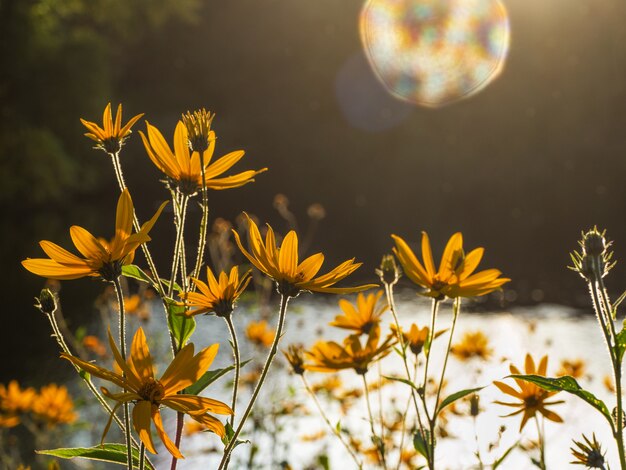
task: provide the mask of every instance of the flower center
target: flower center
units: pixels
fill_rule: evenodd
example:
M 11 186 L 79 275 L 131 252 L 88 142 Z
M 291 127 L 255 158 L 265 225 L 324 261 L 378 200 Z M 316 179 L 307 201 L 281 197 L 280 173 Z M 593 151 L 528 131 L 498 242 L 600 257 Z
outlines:
M 160 400 L 162 400 L 165 394 L 164 389 L 161 383 L 153 378 L 149 378 L 144 380 L 144 382 L 138 392 L 138 395 L 144 400 L 149 401 L 155 404 L 159 404 Z

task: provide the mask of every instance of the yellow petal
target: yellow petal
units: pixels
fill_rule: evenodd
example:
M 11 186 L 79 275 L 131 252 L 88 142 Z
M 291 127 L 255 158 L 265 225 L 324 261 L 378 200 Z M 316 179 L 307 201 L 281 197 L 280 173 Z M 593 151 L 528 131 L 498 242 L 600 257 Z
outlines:
M 80 278 L 94 274 L 92 268 L 86 265 L 82 267 L 76 266 L 69 267 L 58 263 L 56 261 L 49 259 L 28 259 L 21 262 L 23 267 L 34 274 L 50 279 L 65 280 L 71 280 Z
M 284 239 L 281 247 L 279 251 L 279 271 L 284 274 L 292 278 L 296 276 L 296 269 L 298 265 L 298 241 L 296 233 L 292 229 Z
M 153 405 L 152 410 L 152 418 L 154 421 L 157 432 L 160 438 L 169 452 L 178 459 L 184 459 L 184 457 L 174 443 L 170 439 L 165 432 L 163 426 L 161 415 L 157 407 Z
M 136 332 L 133 338 L 131 349 L 130 363 L 134 370 L 137 376 L 144 380 L 150 378 L 154 378 L 153 360 L 148 347 L 143 329 L 140 327 Z
M 90 260 L 101 260 L 107 256 L 107 253 L 105 249 L 93 235 L 84 228 L 77 226 L 72 226 L 70 229 L 70 235 L 74 244 L 80 253 L 86 258 Z
M 147 450 L 154 454 L 157 454 L 151 434 L 151 429 L 152 406 L 151 402 L 144 400 L 142 400 L 137 402 L 133 409 L 132 416 L 133 424 L 135 429 L 138 434 L 140 439 L 145 445 Z
M 422 232 L 422 241 L 421 245 L 422 251 L 422 257 L 424 264 L 424 266 L 427 272 L 428 276 L 432 278 L 435 274 L 435 267 L 433 259 L 430 241 L 428 236 L 426 232 Z

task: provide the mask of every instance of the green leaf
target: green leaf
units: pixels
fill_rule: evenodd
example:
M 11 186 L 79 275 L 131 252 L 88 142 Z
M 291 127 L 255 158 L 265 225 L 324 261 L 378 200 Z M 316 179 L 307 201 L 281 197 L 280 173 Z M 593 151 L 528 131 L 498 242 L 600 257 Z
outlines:
M 225 426 L 225 435 L 222 439 L 224 446 L 228 446 L 234 436 L 235 432 L 230 423 L 228 421 Z M 237 447 L 237 446 L 245 443 L 248 444 L 252 442 L 248 440 L 242 440 L 238 439 L 233 447 L 233 449 Z
M 382 376 L 386 379 L 403 383 L 410 386 L 412 388 L 416 391 L 421 395 L 422 391 L 421 388 L 417 387 L 413 382 L 407 379 L 399 377 L 387 376 Z
M 128 278 L 132 278 L 149 284 L 155 287 L 155 283 L 140 267 L 130 264 L 132 265 L 126 265 L 122 267 L 122 275 Z
M 196 327 L 196 323 L 194 317 L 188 317 L 184 315 L 185 307 L 179 304 L 172 299 L 166 299 L 168 314 L 168 326 L 175 339 L 178 348 L 182 348 L 193 333 Z
M 82 458 L 99 461 L 114 463 L 127 466 L 126 446 L 122 444 L 105 443 L 104 445 L 85 448 L 62 448 L 46 450 L 41 450 L 35 451 L 39 454 L 52 456 L 65 459 Z M 137 449 L 133 448 L 132 451 L 134 465 L 138 467 L 139 461 L 139 454 Z M 146 458 L 145 463 L 147 469 L 154 470 L 154 468 Z
M 417 452 L 428 460 L 429 448 L 429 431 L 425 430 L 424 431 L 418 430 L 413 437 L 413 441 L 414 447 Z
M 494 462 L 492 466 L 492 470 L 497 470 L 497 469 L 516 447 L 519 445 L 520 441 L 517 441 L 504 452 L 500 458 L 499 458 L 495 461 Z
M 573 377 L 567 376 L 556 378 L 552 378 L 535 375 L 511 375 L 507 377 L 523 380 L 534 384 L 548 391 L 564 391 L 577 396 L 582 399 L 602 413 L 602 414 L 609 422 L 612 429 L 614 425 L 612 417 L 605 403 L 596 397 L 592 393 L 585 390 L 581 387 Z
M 227 373 L 234 369 L 235 365 L 234 364 L 225 368 L 208 371 L 202 375 L 200 379 L 196 382 L 190 386 L 185 389 L 185 393 L 192 395 L 197 395 L 201 392 L 207 387 Z M 250 359 L 242 362 L 240 368 L 242 368 L 253 359 Z
M 170 281 L 166 279 L 161 278 L 160 281 L 161 283 L 169 289 L 170 287 Z M 182 292 L 183 291 L 180 285 L 178 285 L 175 281 L 173 285 L 174 289 L 178 292 Z
M 322 454 L 318 456 L 317 461 L 320 466 L 323 470 L 330 470 L 330 463 L 328 455 L 324 454 Z
M 482 386 L 484 387 L 480 387 L 469 389 L 465 389 L 452 394 L 445 398 L 441 403 L 437 409 L 437 414 L 439 414 L 443 409 L 451 404 L 456 401 L 470 394 L 477 392 L 481 390 L 486 387 Z
M 626 350 L 626 327 L 623 327 L 621 331 L 616 335 L 616 345 L 615 347 L 619 364 L 621 364 Z

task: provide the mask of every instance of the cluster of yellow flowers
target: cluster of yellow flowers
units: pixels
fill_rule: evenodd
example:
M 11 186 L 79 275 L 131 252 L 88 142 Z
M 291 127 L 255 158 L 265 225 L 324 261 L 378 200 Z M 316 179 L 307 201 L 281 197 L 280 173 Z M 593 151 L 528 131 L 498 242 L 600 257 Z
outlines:
M 14 379 L 6 386 L 0 383 L 0 427 L 12 428 L 18 425 L 27 417 L 37 423 L 51 427 L 61 424 L 70 424 L 75 422 L 77 418 L 73 402 L 66 387 L 55 384 L 49 384 L 42 387 L 37 391 L 31 387 L 22 389 Z

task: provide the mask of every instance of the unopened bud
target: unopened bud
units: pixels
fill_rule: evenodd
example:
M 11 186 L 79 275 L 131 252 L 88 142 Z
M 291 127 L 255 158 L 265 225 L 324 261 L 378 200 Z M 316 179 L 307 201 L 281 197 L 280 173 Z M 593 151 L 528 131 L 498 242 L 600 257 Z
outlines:
M 400 277 L 400 270 L 393 255 L 387 254 L 383 256 L 379 269 L 376 270 L 376 273 L 379 277 L 382 283 L 391 285 L 396 284 Z
M 48 314 L 52 314 L 57 308 L 55 295 L 51 290 L 47 289 L 42 289 L 39 297 L 34 299 L 36 300 L 35 307 L 42 311 L 43 313 Z
M 480 412 L 480 408 L 479 403 L 480 399 L 478 394 L 472 394 L 470 398 L 470 415 L 474 417 L 478 416 Z
M 605 231 L 599 232 L 595 226 L 594 228 L 583 234 L 582 245 L 584 253 L 593 256 L 603 256 L 611 243 L 606 240 L 605 236 Z

